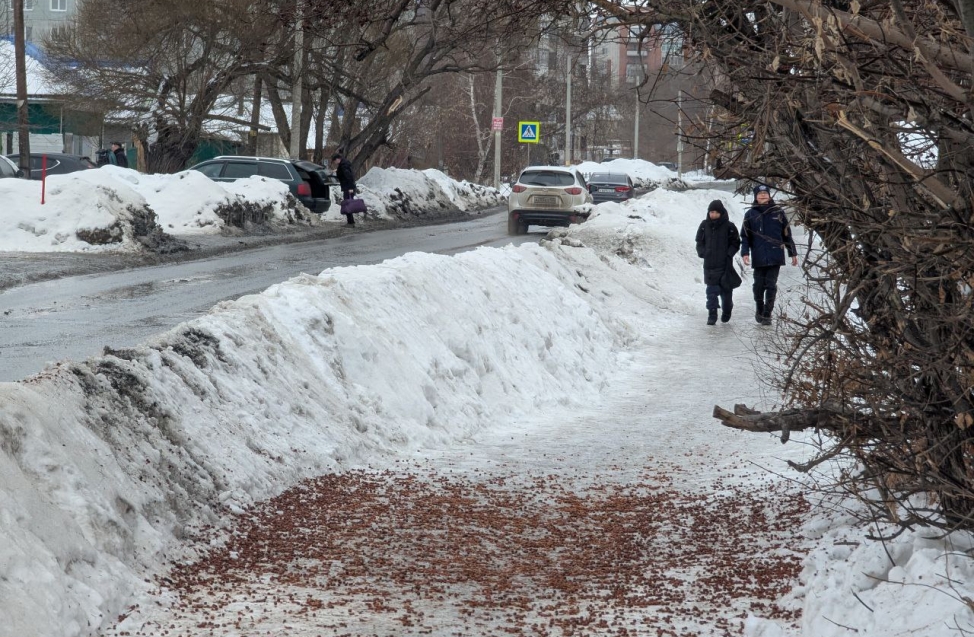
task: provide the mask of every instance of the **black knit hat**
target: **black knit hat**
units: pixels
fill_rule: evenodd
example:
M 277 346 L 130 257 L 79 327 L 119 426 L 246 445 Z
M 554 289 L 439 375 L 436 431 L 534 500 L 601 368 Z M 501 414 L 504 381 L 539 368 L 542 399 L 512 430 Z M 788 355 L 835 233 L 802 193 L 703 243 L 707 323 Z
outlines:
M 708 207 L 708 211 L 717 211 L 722 214 L 726 214 L 726 210 L 723 204 L 720 200 L 713 200 Z
M 763 184 L 758 184 L 753 188 L 753 192 L 755 196 L 760 192 L 766 192 L 770 195 L 770 189 L 767 185 Z

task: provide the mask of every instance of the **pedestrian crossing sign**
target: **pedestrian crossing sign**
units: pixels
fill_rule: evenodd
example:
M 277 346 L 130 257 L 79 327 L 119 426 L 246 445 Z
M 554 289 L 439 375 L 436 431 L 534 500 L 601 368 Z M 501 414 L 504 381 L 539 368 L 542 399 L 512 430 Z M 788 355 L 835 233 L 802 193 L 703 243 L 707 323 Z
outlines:
M 520 121 L 518 129 L 518 141 L 521 143 L 539 143 L 540 139 L 540 122 L 536 121 Z

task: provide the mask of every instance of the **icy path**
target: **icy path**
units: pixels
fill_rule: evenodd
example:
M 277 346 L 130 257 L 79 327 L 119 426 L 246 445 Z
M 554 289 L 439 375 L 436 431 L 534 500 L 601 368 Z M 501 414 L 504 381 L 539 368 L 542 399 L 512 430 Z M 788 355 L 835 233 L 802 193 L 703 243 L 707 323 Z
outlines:
M 799 523 L 807 508 L 786 480 L 756 466 L 787 472 L 782 459 L 802 452 L 801 444 L 781 445 L 774 437 L 728 431 L 709 416 L 714 404 L 772 407 L 754 373 L 753 336 L 769 333 L 751 321 L 747 287 L 738 292 L 738 309 L 730 325 L 704 326 L 704 315 L 659 319 L 627 368 L 620 371 L 602 401 L 586 410 L 539 415 L 449 449 L 314 481 L 286 493 L 243 518 L 228 544 L 197 564 L 174 571 L 156 600 L 145 601 L 108 635 L 378 635 L 738 635 L 749 615 L 774 619 L 786 634 L 796 634 L 797 607 L 780 607 L 774 602 L 794 585 L 805 550 Z

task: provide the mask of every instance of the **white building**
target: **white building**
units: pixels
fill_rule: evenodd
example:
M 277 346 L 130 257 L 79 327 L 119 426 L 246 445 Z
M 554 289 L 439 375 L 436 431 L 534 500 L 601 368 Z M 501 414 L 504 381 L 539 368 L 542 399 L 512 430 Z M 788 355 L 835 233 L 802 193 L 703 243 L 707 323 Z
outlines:
M 24 4 L 25 26 L 26 38 L 28 42 L 40 45 L 49 34 L 55 33 L 69 25 L 76 15 L 79 0 L 23 0 Z M 14 33 L 14 2 L 20 0 L 0 0 L 0 36 L 12 38 Z

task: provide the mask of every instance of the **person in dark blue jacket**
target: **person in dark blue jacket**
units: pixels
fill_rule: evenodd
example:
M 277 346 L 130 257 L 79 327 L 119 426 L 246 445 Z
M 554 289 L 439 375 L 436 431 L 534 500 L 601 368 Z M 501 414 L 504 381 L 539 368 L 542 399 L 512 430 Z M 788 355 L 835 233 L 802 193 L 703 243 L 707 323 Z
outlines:
M 715 325 L 717 321 L 717 309 L 722 309 L 720 320 L 725 323 L 730 320 L 733 306 L 733 288 L 740 284 L 740 278 L 736 276 L 732 259 L 739 249 L 741 241 L 737 228 L 730 222 L 726 209 L 720 200 L 713 200 L 708 207 L 707 218 L 701 222 L 696 235 L 696 248 L 699 257 L 703 259 L 704 279 L 706 289 L 708 316 L 707 325 Z
M 755 320 L 762 325 L 772 325 L 771 317 L 777 293 L 777 283 L 780 267 L 785 264 L 785 249 L 791 258 L 792 267 L 798 265 L 797 252 L 793 236 L 785 213 L 772 199 L 768 186 L 760 184 L 753 189 L 754 199 L 752 206 L 745 214 L 741 230 L 741 254 L 745 265 L 753 265 L 753 292 L 756 305 Z

